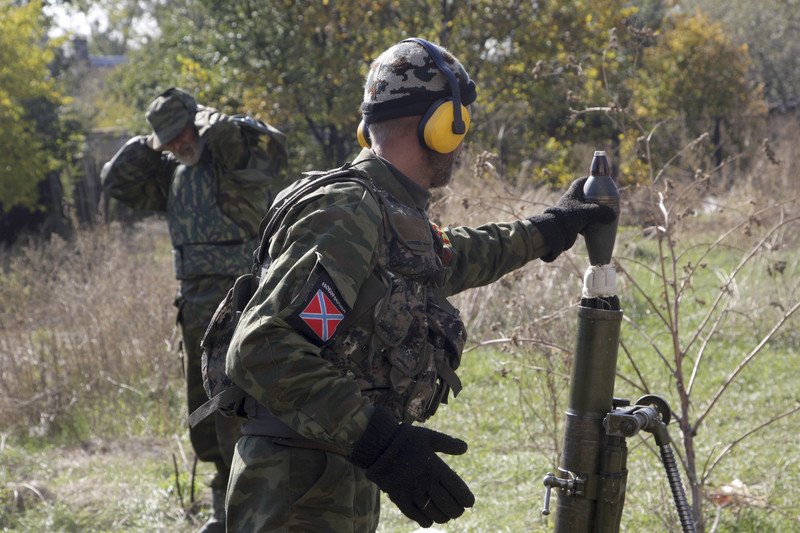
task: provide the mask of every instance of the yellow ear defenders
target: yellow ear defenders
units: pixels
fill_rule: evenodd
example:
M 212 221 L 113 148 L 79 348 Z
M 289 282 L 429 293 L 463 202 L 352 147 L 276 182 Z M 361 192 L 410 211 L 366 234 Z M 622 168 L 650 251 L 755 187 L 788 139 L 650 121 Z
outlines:
M 357 138 L 359 143 L 362 148 L 371 148 L 371 140 L 369 134 L 368 128 L 368 124 L 362 120 L 359 124 L 357 130 Z
M 461 104 L 461 91 L 457 78 L 453 72 L 447 65 L 438 48 L 428 41 L 418 38 L 410 38 L 402 42 L 415 42 L 424 47 L 431 57 L 437 67 L 445 76 L 451 93 L 451 97 L 443 98 L 433 103 L 423 117 L 418 128 L 418 134 L 420 142 L 431 150 L 441 153 L 449 153 L 455 150 L 464 138 L 469 128 L 470 122 L 469 110 Z
M 418 127 L 418 135 L 421 145 L 440 153 L 449 153 L 454 151 L 465 137 L 470 125 L 470 117 L 469 110 L 461 104 L 461 90 L 456 76 L 448 66 L 437 47 L 425 40 L 418 38 L 410 38 L 402 42 L 415 42 L 419 44 L 428 52 L 437 68 L 445 75 L 451 96 L 438 100 L 431 105 L 423 117 Z M 367 124 L 362 119 L 357 130 L 357 138 L 362 148 L 371 148 L 371 143 Z

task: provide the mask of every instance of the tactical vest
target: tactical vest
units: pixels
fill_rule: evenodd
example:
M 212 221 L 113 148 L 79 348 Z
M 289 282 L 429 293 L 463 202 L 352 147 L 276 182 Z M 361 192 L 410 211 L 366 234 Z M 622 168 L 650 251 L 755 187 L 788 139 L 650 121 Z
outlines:
M 462 386 L 455 372 L 459 365 L 467 334 L 458 312 L 443 296 L 444 266 L 441 257 L 448 258 L 444 244 L 424 212 L 406 206 L 357 170 L 347 165 L 338 171 L 316 174 L 298 181 L 284 191 L 262 222 L 261 243 L 255 253 L 252 273 L 240 277 L 219 306 L 203 338 L 202 378 L 210 400 L 189 415 L 192 427 L 217 409 L 226 414 L 247 414 L 249 419 L 243 428 L 244 433 L 283 437 L 291 436 L 296 443 L 303 439 L 230 380 L 224 370 L 228 347 L 242 311 L 254 292 L 258 279 L 269 267 L 268 249 L 270 240 L 289 208 L 315 188 L 339 181 L 354 181 L 365 187 L 379 204 L 384 217 L 382 239 L 376 252 L 376 266 L 359 291 L 353 308 L 321 351 L 321 356 L 329 361 L 343 374 L 355 380 L 363 393 L 373 404 L 388 407 L 398 419 L 410 422 L 426 420 L 435 413 L 440 403 L 446 403 L 449 390 L 457 396 Z M 320 447 L 308 440 L 305 447 Z
M 252 262 L 252 253 L 259 241 L 224 213 L 218 203 L 214 164 L 205 157 L 193 167 L 179 166 L 172 180 L 167 209 L 169 228 L 173 249 L 173 259 L 176 278 L 180 280 L 198 276 L 217 275 L 235 277 L 249 270 Z
M 321 356 L 357 382 L 362 392 L 375 405 L 386 406 L 400 421 L 424 421 L 435 413 L 440 403 L 446 402 L 449 389 L 456 395 L 461 389 L 461 383 L 454 371 L 458 368 L 467 334 L 458 311 L 446 300 L 441 289 L 444 281 L 443 242 L 424 212 L 407 206 L 387 192 L 370 181 L 368 187 L 380 202 L 384 216 L 383 238 L 377 251 L 377 264 L 373 273 L 360 292 L 344 330 L 339 330 L 321 351 Z

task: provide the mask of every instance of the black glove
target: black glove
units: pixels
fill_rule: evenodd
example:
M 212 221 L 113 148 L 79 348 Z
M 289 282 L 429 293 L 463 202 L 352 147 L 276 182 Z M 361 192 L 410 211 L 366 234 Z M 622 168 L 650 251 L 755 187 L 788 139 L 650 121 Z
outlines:
M 383 407 L 377 407 L 363 436 L 356 442 L 350 459 L 355 465 L 366 469 L 366 477 L 378 485 L 405 515 L 419 523 L 424 528 L 430 527 L 433 522 L 444 523 L 461 515 L 466 507 L 474 505 L 474 496 L 466 484 L 435 452 L 440 452 L 452 455 L 461 455 L 467 451 L 467 443 L 439 432 L 405 423 L 399 424 L 391 413 Z
M 583 177 L 574 181 L 568 190 L 560 199 L 556 205 L 545 210 L 543 214 L 528 217 L 537 227 L 550 247 L 550 254 L 541 258 L 546 262 L 552 262 L 563 252 L 572 247 L 579 233 L 582 234 L 586 227 L 593 223 L 610 223 L 614 221 L 617 215 L 611 207 L 586 202 L 583 193 L 583 186 L 588 177 Z

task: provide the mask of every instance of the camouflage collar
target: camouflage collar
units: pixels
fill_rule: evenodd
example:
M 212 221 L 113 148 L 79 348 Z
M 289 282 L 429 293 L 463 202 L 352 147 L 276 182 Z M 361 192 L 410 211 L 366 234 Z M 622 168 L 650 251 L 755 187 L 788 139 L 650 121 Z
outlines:
M 353 165 L 366 172 L 371 180 L 408 206 L 417 208 L 424 211 L 432 194 L 418 185 L 387 161 L 377 156 L 371 150 L 364 148 L 353 162 Z

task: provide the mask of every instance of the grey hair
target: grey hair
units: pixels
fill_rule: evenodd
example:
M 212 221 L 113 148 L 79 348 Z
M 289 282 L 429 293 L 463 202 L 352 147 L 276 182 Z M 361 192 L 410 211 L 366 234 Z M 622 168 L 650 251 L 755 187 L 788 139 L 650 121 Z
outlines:
M 416 116 L 404 117 L 373 123 L 368 125 L 370 138 L 373 145 L 384 145 L 390 142 L 393 137 L 406 135 L 410 129 L 417 129 L 421 117 Z

